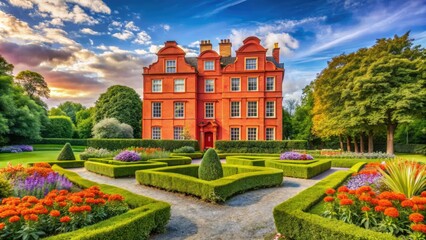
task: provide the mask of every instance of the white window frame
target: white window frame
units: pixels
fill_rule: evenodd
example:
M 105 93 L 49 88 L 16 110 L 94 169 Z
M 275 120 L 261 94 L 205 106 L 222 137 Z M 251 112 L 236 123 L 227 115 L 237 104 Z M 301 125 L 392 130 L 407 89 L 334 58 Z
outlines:
M 162 91 L 162 79 L 153 79 L 151 83 L 152 83 L 152 92 L 161 93 Z
M 215 80 L 213 79 L 206 79 L 204 83 L 204 92 L 207 93 L 214 93 L 215 91 Z M 211 87 L 212 85 L 212 89 L 211 91 L 207 91 L 208 82 L 211 82 L 212 83 Z
M 185 81 L 186 83 L 185 79 L 174 79 L 174 92 L 185 92 L 186 85 Z M 176 84 L 177 81 L 181 82 L 180 81 L 184 82 L 183 83 L 183 87 L 183 89 L 178 91 L 176 88 L 176 86 L 178 86 L 182 85 L 182 84 L 179 83 L 179 85 Z
M 206 60 L 205 62 L 204 60 L 204 70 L 207 71 L 214 71 L 215 69 L 215 61 L 213 60 L 214 61 L 210 60 Z M 212 63 L 212 67 L 213 68 L 209 69 L 205 66 L 207 66 L 207 63 Z
M 265 90 L 268 91 L 275 91 L 275 77 L 267 77 L 266 79 Z M 272 79 L 272 89 L 268 89 L 268 79 Z
M 258 118 L 259 114 L 258 113 L 258 108 L 259 106 L 258 101 L 247 101 L 247 118 Z M 249 116 L 250 112 L 250 103 L 252 103 L 255 102 L 256 104 L 256 116 Z
M 166 60 L 165 63 L 165 69 L 166 67 L 165 72 L 168 73 L 176 73 L 177 71 L 177 61 L 175 60 Z M 174 66 L 168 66 L 168 63 L 171 63 L 174 62 Z M 171 70 L 174 69 L 173 71 Z
M 230 78 L 230 90 L 233 92 L 240 92 L 241 90 L 241 78 Z M 233 80 L 238 80 L 238 90 L 234 90 L 233 87 Z
M 176 140 L 183 140 L 183 130 L 184 132 L 183 126 L 174 126 L 173 129 L 173 139 Z M 178 128 L 181 131 L 179 131 L 180 133 L 178 137 L 177 133 L 178 134 L 177 132 Z
M 162 116 L 162 103 L 160 102 L 152 102 L 152 118 L 161 118 Z M 160 111 L 159 112 L 159 116 L 155 116 L 155 105 L 158 104 L 159 104 Z
M 246 134 L 247 134 L 246 137 L 247 135 L 247 140 L 252 141 L 254 141 L 258 140 L 258 128 L 256 127 L 247 127 Z M 255 129 L 256 131 L 256 135 L 255 139 L 250 139 L 249 134 L 250 129 Z
M 275 127 L 266 127 L 265 130 L 265 140 L 272 141 L 274 141 L 276 137 L 275 132 Z M 268 129 L 272 129 L 272 138 L 270 139 L 268 139 Z
M 276 102 L 274 101 L 266 101 L 265 104 L 265 117 L 268 118 L 275 118 L 276 116 Z M 268 116 L 268 103 L 273 103 L 273 113 L 272 111 L 273 115 L 272 116 Z
M 233 141 L 239 141 L 241 138 L 241 128 L 239 127 L 231 127 L 230 130 L 230 140 Z M 237 129 L 238 131 L 238 137 L 237 139 L 233 139 L 233 129 Z
M 247 91 L 258 91 L 259 87 L 258 84 L 259 86 L 258 81 L 258 77 L 248 77 L 247 80 Z M 256 89 L 254 90 L 250 90 L 250 80 L 254 80 L 252 79 L 256 79 Z
M 178 118 L 180 119 L 185 117 L 185 103 L 183 102 L 174 102 L 174 118 Z M 181 112 L 177 112 L 177 105 L 181 105 L 182 107 L 182 116 L 176 116 L 178 115 L 176 114 Z
M 245 66 L 245 70 L 258 70 L 258 58 L 252 57 L 249 57 L 245 58 L 244 64 Z M 247 63 L 248 60 L 255 60 L 255 68 L 250 68 L 250 69 L 246 67 L 248 66 Z
M 241 101 L 231 101 L 230 104 L 230 117 L 233 118 L 240 118 L 241 116 Z M 233 110 L 233 103 L 238 103 L 238 114 L 237 116 L 233 116 L 234 111 Z
M 204 115 L 205 119 L 214 119 L 215 117 L 215 106 L 214 102 L 205 102 L 204 107 Z M 210 117 L 207 116 L 207 105 L 211 105 L 212 107 L 212 116 Z
M 151 129 L 151 139 L 158 140 L 162 139 L 161 138 L 161 127 L 155 126 L 154 125 Z M 156 133 L 158 133 L 158 137 L 157 138 Z M 153 131 L 155 130 L 158 130 L 158 132 Z

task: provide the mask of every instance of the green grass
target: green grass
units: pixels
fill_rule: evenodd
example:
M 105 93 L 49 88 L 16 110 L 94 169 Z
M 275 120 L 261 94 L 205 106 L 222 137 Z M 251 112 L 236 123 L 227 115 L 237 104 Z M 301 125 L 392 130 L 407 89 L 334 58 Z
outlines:
M 35 151 L 53 151 L 60 150 L 62 149 L 64 145 L 60 144 L 34 144 L 32 145 Z M 86 147 L 87 146 L 76 146 L 72 145 L 73 150 L 76 151 L 84 151 Z
M 56 159 L 60 152 L 60 150 L 56 150 L 58 151 L 36 151 L 32 152 L 14 153 L 1 153 L 0 156 L 0 168 L 5 166 L 10 162 L 14 165 L 18 164 L 20 163 L 25 165 L 29 162 L 36 162 L 51 161 L 56 160 Z M 80 152 L 74 151 L 75 157 L 76 155 L 76 160 L 80 160 L 79 153 Z
M 413 160 L 422 162 L 426 162 L 426 155 L 416 154 L 408 154 L 400 153 L 402 154 L 397 153 L 396 155 L 397 157 L 409 160 Z

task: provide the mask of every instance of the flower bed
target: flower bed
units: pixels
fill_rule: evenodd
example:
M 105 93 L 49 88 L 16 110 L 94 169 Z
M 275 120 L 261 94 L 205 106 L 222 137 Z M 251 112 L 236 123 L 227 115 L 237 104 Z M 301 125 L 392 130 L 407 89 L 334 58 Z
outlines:
M 31 152 L 33 151 L 33 147 L 29 145 L 12 145 L 14 146 L 9 146 L 1 147 L 0 149 L 0 153 L 16 153 L 27 152 Z
M 280 155 L 280 160 L 313 160 L 314 158 L 310 155 L 305 153 L 293 152 L 285 152 Z

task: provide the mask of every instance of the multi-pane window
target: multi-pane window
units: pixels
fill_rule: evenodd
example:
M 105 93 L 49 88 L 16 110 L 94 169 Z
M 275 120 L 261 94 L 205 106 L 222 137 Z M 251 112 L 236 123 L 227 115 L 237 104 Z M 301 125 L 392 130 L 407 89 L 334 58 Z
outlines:
M 214 70 L 214 61 L 204 61 L 204 70 Z
M 161 139 L 161 128 L 159 127 L 152 127 L 152 139 Z
M 248 91 L 257 91 L 258 89 L 257 78 L 255 77 L 249 77 L 248 80 Z
M 183 79 L 175 79 L 174 82 L 174 92 L 185 92 L 185 80 Z
M 240 102 L 237 101 L 233 102 L 235 101 L 231 102 L 231 117 L 240 117 Z
M 152 102 L 152 117 L 155 118 L 161 118 L 162 107 L 162 103 L 160 102 Z
M 266 128 L 266 140 L 275 140 L 275 128 Z
M 162 80 L 152 80 L 152 92 L 162 92 Z
M 206 103 L 205 104 L 205 118 L 214 118 L 214 103 L 210 102 Z
M 257 140 L 257 128 L 248 128 L 247 131 L 247 140 Z
M 266 80 L 266 91 L 274 91 L 275 89 L 275 78 L 273 77 L 267 77 Z
M 174 60 L 166 60 L 166 73 L 175 73 L 176 71 L 176 61 Z
M 240 78 L 231 78 L 231 91 L 240 91 Z
M 214 92 L 214 80 L 212 79 L 209 79 L 205 80 L 205 92 Z
M 246 58 L 245 63 L 246 61 L 246 70 L 256 70 L 257 68 L 257 58 Z
M 247 104 L 247 116 L 250 117 L 257 117 L 258 115 L 257 111 L 258 113 L 257 101 L 248 101 Z
M 240 128 L 231 128 L 230 131 L 230 140 L 240 140 Z
M 183 127 L 180 126 L 178 127 L 175 126 L 174 129 L 174 140 L 182 140 L 184 136 L 183 135 Z
M 275 102 L 273 101 L 267 101 L 266 104 L 266 117 L 275 117 Z
M 174 117 L 177 118 L 183 118 L 184 116 L 184 103 L 182 102 L 175 102 L 174 105 Z

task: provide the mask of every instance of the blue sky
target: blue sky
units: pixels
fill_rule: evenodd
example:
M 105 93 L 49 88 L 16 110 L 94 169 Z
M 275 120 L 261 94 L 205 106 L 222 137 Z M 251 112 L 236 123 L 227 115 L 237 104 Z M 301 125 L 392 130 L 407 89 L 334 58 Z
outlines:
M 286 71 L 284 82 L 284 99 L 299 99 L 303 88 L 322 70 L 333 56 L 373 45 L 376 39 L 401 35 L 410 30 L 416 44 L 426 46 L 426 0 L 398 1 L 367 0 L 281 1 L 232 0 L 218 1 L 145 1 L 59 0 L 51 1 L 29 0 L 0 0 L 0 54 L 15 65 L 15 73 L 27 69 L 39 72 L 45 77 L 52 91 L 52 96 L 47 101 L 50 107 L 67 100 L 75 101 L 90 106 L 108 86 L 118 84 L 131 86 L 142 96 L 142 68 L 156 60 L 155 52 L 168 40 L 176 40 L 190 56 L 198 56 L 198 41 L 210 39 L 216 49 L 219 39 L 230 38 L 235 51 L 240 45 L 245 37 L 252 35 L 258 36 L 265 47 L 271 49 L 274 42 L 279 42 L 281 49 L 281 59 L 285 63 Z

